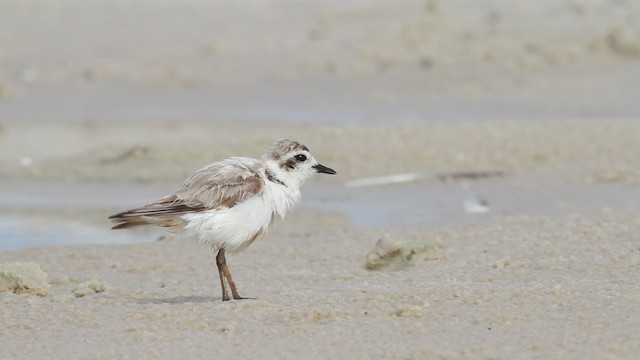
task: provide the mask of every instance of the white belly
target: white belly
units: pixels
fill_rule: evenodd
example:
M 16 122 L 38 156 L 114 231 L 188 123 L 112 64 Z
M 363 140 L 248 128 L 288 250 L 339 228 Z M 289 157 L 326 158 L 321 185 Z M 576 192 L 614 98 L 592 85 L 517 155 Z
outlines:
M 300 197 L 299 191 L 292 191 L 279 185 L 268 184 L 264 191 L 260 195 L 245 201 L 232 207 L 183 215 L 182 217 L 186 224 L 178 235 L 191 238 L 200 243 L 210 245 L 214 251 L 223 248 L 230 253 L 241 250 L 250 244 L 266 235 L 269 227 L 278 217 L 282 218 Z

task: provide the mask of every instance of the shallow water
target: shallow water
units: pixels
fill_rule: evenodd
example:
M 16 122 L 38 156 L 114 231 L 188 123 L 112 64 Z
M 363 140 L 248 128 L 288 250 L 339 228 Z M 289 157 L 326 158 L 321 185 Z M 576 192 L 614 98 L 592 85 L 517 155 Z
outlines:
M 80 221 L 66 220 L 44 215 L 19 216 L 15 215 L 2 215 L 0 219 L 0 249 L 14 249 L 38 246 L 49 246 L 84 243 L 97 244 L 116 244 L 147 241 L 158 239 L 148 234 L 143 235 L 134 233 L 110 232 L 108 228 L 103 228 Z
M 337 213 L 344 215 L 350 225 L 364 227 L 432 227 L 449 224 L 495 221 L 508 216 L 547 216 L 555 218 L 573 215 L 592 215 L 608 208 L 624 211 L 640 211 L 640 206 L 634 199 L 640 198 L 640 188 L 619 184 L 565 185 L 513 185 L 507 180 L 491 180 L 455 182 L 421 182 L 405 184 L 350 188 L 342 184 L 313 182 L 303 189 L 303 200 L 285 222 L 298 214 L 308 214 L 312 220 L 314 214 Z M 77 243 L 108 244 L 153 241 L 165 233 L 161 230 L 135 231 L 111 231 L 107 214 L 147 203 L 173 190 L 174 184 L 104 183 L 79 184 L 27 182 L 4 183 L 1 188 L 15 191 L 0 191 L 0 248 L 10 249 L 46 245 L 57 245 Z

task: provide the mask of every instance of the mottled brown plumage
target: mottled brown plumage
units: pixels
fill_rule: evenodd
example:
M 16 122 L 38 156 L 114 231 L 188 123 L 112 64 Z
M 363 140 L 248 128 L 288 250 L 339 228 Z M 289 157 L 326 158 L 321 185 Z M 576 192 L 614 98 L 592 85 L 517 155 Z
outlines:
M 180 216 L 184 214 L 218 209 L 222 207 L 230 208 L 240 202 L 261 192 L 264 186 L 264 181 L 257 170 L 240 162 L 224 161 L 206 166 L 195 173 L 173 194 L 164 197 L 155 202 L 136 209 L 126 211 L 110 216 L 110 219 L 117 223 L 112 229 L 120 229 L 146 225 L 154 225 L 171 228 L 180 226 L 184 223 Z M 245 159 L 245 163 L 249 160 L 258 161 L 253 159 Z

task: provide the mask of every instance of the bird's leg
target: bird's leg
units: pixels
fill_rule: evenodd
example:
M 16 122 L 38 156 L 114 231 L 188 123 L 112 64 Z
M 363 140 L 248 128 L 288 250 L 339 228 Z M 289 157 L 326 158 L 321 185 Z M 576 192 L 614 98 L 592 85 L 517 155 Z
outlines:
M 224 253 L 224 249 L 221 249 L 216 258 L 216 260 L 219 265 L 221 269 L 221 281 L 223 273 L 227 281 L 231 290 L 232 295 L 235 300 L 248 299 L 251 298 L 245 298 L 240 296 L 237 290 L 235 283 L 232 278 L 229 270 L 226 264 L 226 261 Z M 225 301 L 224 296 L 226 292 L 226 288 L 223 292 L 223 299 Z M 228 295 L 227 296 L 227 300 L 229 300 Z
M 216 257 L 216 264 L 218 269 L 220 281 L 222 289 L 222 301 L 229 301 L 230 299 L 228 295 L 224 280 L 225 276 L 224 273 L 224 269 L 226 269 L 226 260 L 224 254 L 224 249 L 220 249 Z M 235 290 L 235 285 L 231 288 Z

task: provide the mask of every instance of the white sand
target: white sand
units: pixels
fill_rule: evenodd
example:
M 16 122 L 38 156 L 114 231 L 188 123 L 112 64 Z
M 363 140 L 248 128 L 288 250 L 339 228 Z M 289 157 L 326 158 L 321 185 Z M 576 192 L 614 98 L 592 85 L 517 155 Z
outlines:
M 428 261 L 420 259 L 404 270 L 393 272 L 367 271 L 364 267 L 366 255 L 381 236 L 381 231 L 344 228 L 310 233 L 279 231 L 229 262 L 242 294 L 258 299 L 221 303 L 213 256 L 194 244 L 177 240 L 146 244 L 114 246 L 71 246 L 0 252 L 0 263 L 22 258 L 39 263 L 48 274 L 52 285 L 49 296 L 5 296 L 0 311 L 4 326 L 0 327 L 2 358 L 150 358 L 255 357 L 276 359 L 344 357 L 357 358 L 416 358 L 435 357 L 458 358 L 634 358 L 640 350 L 639 324 L 640 286 L 636 275 L 640 265 L 639 243 L 640 217 L 606 211 L 593 219 L 576 217 L 564 223 L 542 218 L 510 218 L 498 224 L 445 228 L 410 232 L 389 228 L 387 236 L 403 241 L 440 242 L 444 247 L 444 258 Z M 96 275 L 109 285 L 106 291 L 75 298 L 72 294 L 77 285 Z

